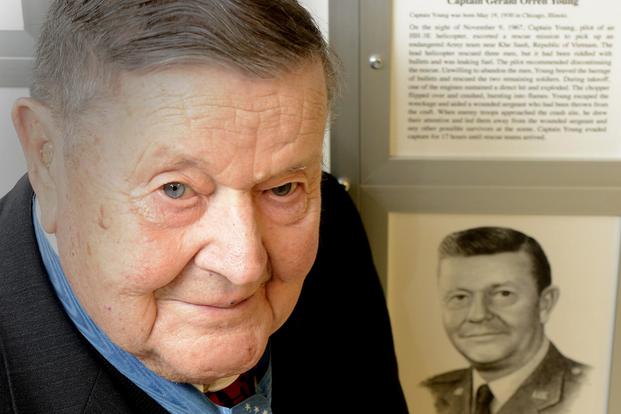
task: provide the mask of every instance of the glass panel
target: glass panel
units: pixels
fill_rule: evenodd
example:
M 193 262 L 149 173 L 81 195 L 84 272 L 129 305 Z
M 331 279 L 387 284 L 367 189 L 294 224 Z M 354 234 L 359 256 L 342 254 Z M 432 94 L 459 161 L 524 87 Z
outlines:
M 409 157 L 439 157 L 462 158 L 482 157 L 524 159 L 563 159 L 584 160 L 621 159 L 621 109 L 621 46 L 618 36 L 619 23 L 616 0 L 593 0 L 588 2 L 577 0 L 451 0 L 445 1 L 393 0 L 392 56 L 391 155 Z

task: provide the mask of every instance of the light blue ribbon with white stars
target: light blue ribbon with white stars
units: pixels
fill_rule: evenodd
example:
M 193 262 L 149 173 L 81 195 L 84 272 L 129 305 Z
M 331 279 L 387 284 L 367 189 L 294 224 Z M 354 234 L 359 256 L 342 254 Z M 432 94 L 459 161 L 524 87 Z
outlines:
M 272 414 L 271 408 L 271 392 L 272 388 L 271 367 L 270 363 L 264 376 L 256 387 L 256 394 L 232 408 L 222 407 L 215 404 L 196 388 L 189 384 L 176 383 L 159 376 L 149 369 L 139 360 L 113 343 L 101 329 L 97 326 L 83 309 L 71 288 L 62 269 L 58 255 L 48 240 L 37 217 L 36 210 L 38 206 L 33 197 L 33 222 L 38 246 L 46 269 L 53 287 L 67 314 L 81 333 L 101 355 L 119 371 L 172 414 Z

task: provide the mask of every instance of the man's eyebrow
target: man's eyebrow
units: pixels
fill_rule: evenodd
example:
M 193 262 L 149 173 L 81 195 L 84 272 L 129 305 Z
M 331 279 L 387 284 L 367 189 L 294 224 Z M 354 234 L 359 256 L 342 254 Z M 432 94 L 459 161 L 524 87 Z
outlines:
M 486 286 L 479 290 L 483 290 L 495 289 L 505 287 L 515 287 L 514 283 L 510 281 L 506 281 L 508 282 L 495 283 L 489 286 Z M 477 290 L 467 287 L 459 286 L 450 289 L 445 292 L 449 293 L 453 293 L 457 291 L 462 291 L 471 293 Z
M 141 180 L 145 179 L 143 175 L 149 172 L 149 175 L 155 170 L 159 170 L 163 167 L 169 169 L 198 168 L 205 167 L 208 161 L 195 157 L 190 157 L 179 153 L 167 147 L 159 147 L 157 149 L 143 153 L 128 177 L 142 177 Z M 152 179 L 150 175 L 148 179 Z
M 166 163 L 166 165 L 171 167 L 178 168 L 187 168 L 200 167 L 206 165 L 206 161 L 199 158 L 191 157 L 186 157 L 173 155 L 169 158 L 162 158 Z
M 491 285 L 491 287 L 489 288 L 493 289 L 501 287 L 513 287 L 516 285 L 512 282 L 508 281 L 506 282 L 498 283 Z
M 456 287 L 458 288 L 453 288 L 446 291 L 446 294 L 452 294 L 456 292 L 465 292 L 470 293 L 474 292 L 470 289 L 465 288 L 461 287 Z
M 274 180 L 280 179 L 287 176 L 292 175 L 303 172 L 308 169 L 306 162 L 301 164 L 297 164 L 291 167 L 289 167 L 281 171 L 261 177 L 257 177 L 257 182 L 268 182 Z
M 323 159 L 323 151 L 315 151 L 303 159 L 299 160 L 291 166 L 280 172 L 277 172 L 271 176 L 276 177 L 287 174 L 302 172 L 309 169 L 309 166 L 315 166 L 318 162 L 321 166 L 321 162 Z
M 307 165 L 303 164 L 301 165 L 297 165 L 292 167 L 287 170 L 287 172 L 292 173 L 299 172 L 303 171 L 307 169 Z
M 302 160 L 299 160 L 294 164 L 279 171 L 276 171 L 263 177 L 257 177 L 257 183 L 264 183 L 284 178 L 288 176 L 302 173 L 309 174 L 313 174 L 314 169 L 311 167 L 318 165 L 321 172 L 322 168 L 323 153 L 321 150 L 318 154 L 316 153 L 309 156 Z M 305 171 L 311 171 L 308 173 Z
M 164 144 L 153 149 L 149 155 L 151 163 L 154 159 L 176 167 L 198 167 L 207 165 L 207 160 L 181 152 L 171 146 Z

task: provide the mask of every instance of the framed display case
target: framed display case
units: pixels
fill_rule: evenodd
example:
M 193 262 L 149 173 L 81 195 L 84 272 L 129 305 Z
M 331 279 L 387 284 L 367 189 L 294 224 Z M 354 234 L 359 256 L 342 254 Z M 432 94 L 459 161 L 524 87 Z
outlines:
M 534 2 L 528 7 L 516 2 L 455 2 L 339 0 L 330 5 L 330 41 L 342 60 L 345 83 L 344 94 L 336 106 L 331 145 L 332 172 L 352 185 L 350 192 L 360 208 L 393 318 L 404 386 L 414 414 L 434 414 L 417 408 L 413 399 L 424 376 L 420 370 L 416 348 L 406 341 L 418 329 L 443 329 L 430 321 L 425 327 L 419 319 L 405 318 L 413 309 L 403 296 L 416 276 L 408 266 L 392 267 L 395 252 L 401 250 L 413 258 L 420 247 L 410 245 L 415 241 L 428 240 L 427 248 L 432 255 L 443 230 L 426 226 L 447 218 L 446 230 L 478 225 L 510 226 L 526 232 L 547 228 L 539 237 L 555 236 L 554 226 L 576 226 L 572 238 L 600 227 L 595 245 L 604 246 L 608 252 L 605 258 L 576 244 L 568 246 L 563 254 L 582 258 L 585 264 L 597 262 L 607 269 L 587 277 L 597 279 L 613 292 L 600 316 L 606 328 L 588 339 L 608 351 L 604 360 L 590 362 L 587 355 L 576 354 L 575 358 L 598 368 L 605 393 L 591 398 L 597 413 L 610 414 L 621 412 L 621 397 L 607 391 L 621 386 L 621 310 L 618 298 L 619 254 L 618 238 L 621 213 L 621 135 L 616 114 L 620 112 L 618 23 L 609 17 L 610 2 L 587 3 L 555 2 Z M 593 43 L 614 51 L 611 57 L 602 48 L 601 55 L 582 57 L 583 61 L 605 61 L 610 73 L 592 73 L 600 79 L 584 81 L 611 91 L 590 100 L 607 106 L 605 128 L 540 132 L 539 138 L 525 139 L 551 118 L 551 108 L 537 118 L 529 113 L 514 114 L 491 111 L 511 102 L 552 106 L 561 123 L 576 125 L 604 118 L 581 105 L 578 114 L 561 113 L 564 98 L 552 96 L 552 90 L 563 82 L 571 87 L 576 80 L 548 81 L 546 95 L 535 87 L 546 83 L 543 73 L 538 81 L 533 73 L 538 65 L 554 66 L 551 59 L 532 60 L 529 64 L 497 62 L 487 68 L 487 72 L 503 70 L 508 74 L 471 80 L 468 73 L 457 73 L 457 57 L 446 56 L 452 51 L 471 49 L 470 63 L 463 63 L 463 72 L 478 58 L 480 72 L 486 50 L 499 49 L 504 39 L 495 37 L 501 26 L 514 36 L 500 58 L 506 61 L 510 53 L 528 53 L 518 45 L 533 45 L 536 30 L 561 37 L 577 44 L 570 48 L 569 64 L 560 67 L 572 71 L 571 59 L 578 60 L 580 44 Z M 573 319 L 572 302 L 562 297 L 552 319 L 562 331 Z M 496 86 L 498 91 L 478 95 L 454 90 L 433 94 L 417 88 L 433 89 L 452 84 L 457 87 Z M 428 124 L 427 137 L 407 138 L 408 124 Z M 464 132 L 472 123 L 482 125 L 496 122 L 501 130 L 472 131 L 472 140 Z M 426 102 L 427 107 L 435 103 L 432 113 L 420 106 L 408 121 L 408 107 Z M 469 102 L 489 111 L 457 114 L 456 110 L 466 110 Z M 579 92 L 570 94 L 569 104 L 586 105 Z M 576 343 L 583 343 L 582 334 L 569 330 L 564 333 Z M 445 53 L 434 56 L 414 56 L 420 49 Z M 438 107 L 453 104 L 456 109 L 439 115 Z M 466 47 L 475 35 L 488 40 Z M 451 348 L 446 336 L 438 335 L 448 353 Z M 438 137 L 440 128 L 458 126 Z M 556 249 L 558 243 L 546 244 L 543 249 Z M 553 44 L 540 48 L 556 53 Z M 446 69 L 442 77 L 429 71 Z M 408 86 L 418 93 L 408 98 Z M 501 85 L 512 88 L 500 94 Z M 556 259 L 553 267 L 565 266 Z M 395 119 L 406 114 L 400 125 Z M 583 37 L 576 37 L 583 25 Z M 435 260 L 426 255 L 431 267 Z M 582 293 L 597 296 L 599 291 Z M 587 72 L 590 64 L 582 63 Z

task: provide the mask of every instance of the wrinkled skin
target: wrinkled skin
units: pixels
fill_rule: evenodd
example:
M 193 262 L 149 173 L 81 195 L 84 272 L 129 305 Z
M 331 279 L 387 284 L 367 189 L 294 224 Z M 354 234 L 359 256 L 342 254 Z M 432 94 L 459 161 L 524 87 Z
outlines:
M 316 254 L 318 239 L 322 145 L 327 109 L 322 65 L 312 62 L 274 79 L 257 79 L 232 70 L 201 65 L 178 66 L 147 74 L 123 73 L 114 96 L 98 102 L 82 116 L 76 130 L 79 137 L 69 150 L 47 109 L 30 100 L 19 101 L 13 114 L 25 149 L 29 153 L 30 177 L 41 205 L 44 229 L 56 234 L 63 268 L 76 295 L 90 316 L 116 344 L 140 358 L 150 369 L 171 380 L 204 384 L 245 371 L 254 366 L 263 353 L 269 336 L 284 323 L 293 309 Z M 49 169 L 35 158 L 43 142 L 53 144 L 53 158 Z

